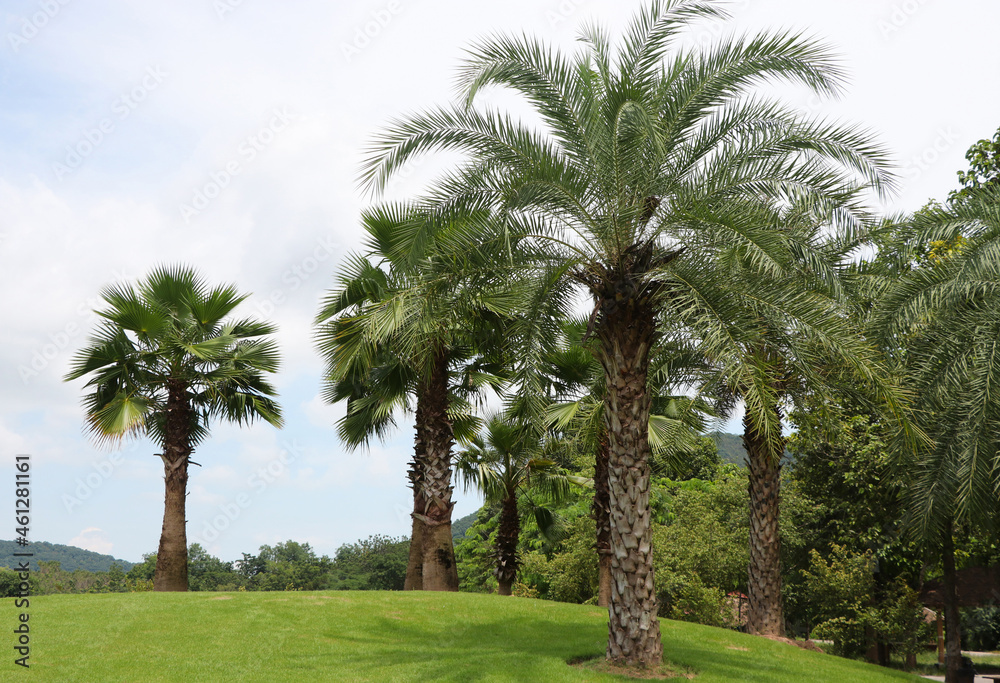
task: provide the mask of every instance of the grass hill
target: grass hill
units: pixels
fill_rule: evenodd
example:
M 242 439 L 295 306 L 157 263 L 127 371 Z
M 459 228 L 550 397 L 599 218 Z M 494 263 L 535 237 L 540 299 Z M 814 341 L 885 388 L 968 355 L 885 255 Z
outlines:
M 112 563 L 119 563 L 126 572 L 135 564 L 109 556 L 72 546 L 32 541 L 28 547 L 28 551 L 33 553 L 30 566 L 32 570 L 37 570 L 39 561 L 59 561 L 61 569 L 71 572 L 80 569 L 95 572 L 108 571 Z M 25 558 L 15 558 L 14 553 L 26 551 L 13 541 L 0 540 L 0 566 L 12 568 Z
M 603 657 L 607 635 L 607 611 L 597 607 L 482 594 L 402 592 L 143 593 L 39 596 L 31 599 L 31 614 L 45 615 L 36 628 L 32 619 L 31 678 L 37 681 L 270 681 L 622 681 L 621 677 L 569 666 L 568 660 Z M 730 631 L 679 622 L 661 621 L 665 656 L 677 674 L 695 673 L 697 683 L 885 683 L 922 680 L 905 674 Z M 0 609 L 13 614 L 11 604 Z

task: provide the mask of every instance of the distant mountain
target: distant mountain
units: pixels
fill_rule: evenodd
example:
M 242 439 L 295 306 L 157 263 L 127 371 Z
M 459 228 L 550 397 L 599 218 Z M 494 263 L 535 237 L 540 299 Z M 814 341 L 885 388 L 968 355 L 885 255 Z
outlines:
M 109 556 L 72 546 L 42 542 L 31 542 L 27 548 L 23 548 L 13 541 L 0 540 L 0 566 L 14 568 L 26 558 L 15 557 L 14 553 L 30 552 L 34 554 L 30 561 L 31 570 L 37 570 L 39 561 L 59 561 L 61 569 L 71 572 L 80 569 L 96 572 L 109 570 L 112 563 L 119 563 L 126 572 L 135 564 Z
M 745 468 L 747 466 L 746 457 L 746 452 L 743 446 L 742 436 L 728 433 L 716 432 L 706 434 L 715 441 L 720 457 L 723 463 L 733 463 Z M 794 463 L 795 459 L 791 453 L 786 449 L 782 459 L 782 464 L 787 464 Z
M 477 511 L 452 522 L 452 527 L 453 541 L 458 541 L 465 537 L 467 529 L 475 522 L 478 512 Z
M 743 445 L 741 436 L 732 434 L 715 431 L 707 434 L 715 443 L 720 457 L 723 463 L 729 463 L 736 464 L 742 467 L 746 467 L 746 452 Z

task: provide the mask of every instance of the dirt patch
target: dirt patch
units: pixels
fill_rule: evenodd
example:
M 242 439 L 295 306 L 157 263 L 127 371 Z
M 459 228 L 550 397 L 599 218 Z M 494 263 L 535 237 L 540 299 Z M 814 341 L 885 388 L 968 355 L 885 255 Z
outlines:
M 233 598 L 230 596 L 218 596 L 214 597 L 208 598 L 208 600 L 229 600 Z
M 818 652 L 824 652 L 817 644 L 810 640 L 797 640 L 775 636 L 762 636 L 765 638 L 774 641 L 796 646 L 802 649 Z
M 622 676 L 635 679 L 644 680 L 683 679 L 694 679 L 696 674 L 685 668 L 676 667 L 669 664 L 663 664 L 659 667 L 654 669 L 630 667 L 613 664 L 602 657 L 577 657 L 568 661 L 569 665 L 575 668 Z
M 729 645 L 731 646 L 726 646 L 726 649 L 732 650 L 743 651 L 748 651 L 749 649 L 750 648 Z

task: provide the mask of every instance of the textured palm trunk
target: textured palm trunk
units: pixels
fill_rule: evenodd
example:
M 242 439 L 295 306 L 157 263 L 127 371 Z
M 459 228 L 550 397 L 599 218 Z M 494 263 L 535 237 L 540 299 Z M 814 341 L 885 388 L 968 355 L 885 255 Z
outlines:
M 952 523 L 950 520 L 944 529 L 942 548 L 943 571 L 944 609 L 946 642 L 945 661 L 946 670 L 945 683 L 958 683 L 958 671 L 961 667 L 962 658 L 961 647 L 960 614 L 956 586 L 956 573 Z
M 598 606 L 605 607 L 609 606 L 611 590 L 611 555 L 610 496 L 608 485 L 608 461 L 609 453 L 607 436 L 605 432 L 600 438 L 597 451 L 595 455 L 594 494 L 592 505 L 592 515 L 595 521 L 599 573 L 598 578 Z
M 615 663 L 631 666 L 656 667 L 663 661 L 653 572 L 649 499 L 650 481 L 648 427 L 651 399 L 647 389 L 648 358 L 655 333 L 655 316 L 649 300 L 629 281 L 618 284 L 618 292 L 601 298 L 601 318 L 596 331 L 600 341 L 600 359 L 605 371 L 607 390 L 604 414 L 609 451 L 608 468 L 611 562 L 611 585 L 609 605 L 609 635 L 607 659 Z
M 451 517 L 453 506 L 451 480 L 452 476 L 451 449 L 453 442 L 453 429 L 447 414 L 448 400 L 448 354 L 440 350 L 435 358 L 430 378 L 423 385 L 419 399 L 423 403 L 424 419 L 417 425 L 416 452 L 425 454 L 420 485 L 415 494 L 415 502 L 423 504 L 423 512 L 414 512 L 414 519 L 424 523 L 421 546 L 422 557 L 421 576 L 421 590 L 458 591 L 458 577 L 451 530 Z
M 189 459 L 192 452 L 190 441 L 191 410 L 186 393 L 186 388 L 182 383 L 171 381 L 168 385 L 167 413 L 162 458 L 164 464 L 165 482 L 164 514 L 154 576 L 154 591 L 188 591 L 188 568 L 186 526 L 186 493 Z
M 782 610 L 781 594 L 780 551 L 781 547 L 779 524 L 780 498 L 780 458 L 782 453 L 773 453 L 768 441 L 753 424 L 749 416 L 745 414 L 743 442 L 748 461 L 750 505 L 750 534 L 749 545 L 750 553 L 748 590 L 749 594 L 748 632 L 760 635 L 784 636 L 784 620 Z
M 517 550 L 520 528 L 516 496 L 512 492 L 502 501 L 497 541 L 497 563 L 496 574 L 498 582 L 498 591 L 499 595 L 507 596 L 511 595 L 519 566 Z
M 415 414 L 415 422 L 417 434 L 415 442 L 414 456 L 409 468 L 408 476 L 413 494 L 412 530 L 406 574 L 404 581 L 404 590 L 423 590 L 422 576 L 423 564 L 423 544 L 426 527 L 422 517 L 426 509 L 426 502 L 423 496 L 424 467 L 426 458 L 426 451 L 421 436 L 425 419 L 425 412 L 423 406 L 423 395 L 418 396 Z
M 422 590 L 423 543 L 426 524 L 417 516 L 422 514 L 426 506 L 422 496 L 420 495 L 422 475 L 419 473 L 422 469 L 422 458 L 415 458 L 411 465 L 409 476 L 414 493 L 413 499 L 412 528 L 408 562 L 404 584 L 404 590 Z

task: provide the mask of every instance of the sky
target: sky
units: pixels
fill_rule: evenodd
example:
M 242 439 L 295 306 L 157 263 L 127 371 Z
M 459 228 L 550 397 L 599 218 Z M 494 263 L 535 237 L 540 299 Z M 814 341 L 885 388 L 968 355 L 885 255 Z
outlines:
M 617 34 L 641 4 L 616 0 L 510 0 L 500 3 L 418 0 L 329 1 L 191 0 L 157 3 L 122 0 L 5 0 L 0 9 L 0 354 L 0 509 L 13 511 L 14 456 L 31 455 L 31 540 L 75 545 L 135 562 L 156 549 L 162 518 L 162 466 L 154 444 L 138 440 L 115 452 L 95 445 L 83 431 L 82 381 L 62 382 L 70 360 L 94 328 L 101 288 L 118 281 L 134 281 L 159 264 L 190 263 L 212 282 L 231 282 L 252 295 L 240 311 L 276 322 L 284 362 L 275 380 L 286 416 L 285 428 L 216 426 L 193 457 L 187 509 L 189 539 L 228 561 L 288 539 L 310 543 L 319 555 L 373 534 L 407 535 L 412 497 L 404 478 L 414 435 L 407 419 L 393 438 L 366 451 L 349 452 L 339 443 L 333 426 L 344 408 L 325 405 L 319 395 L 322 364 L 312 345 L 311 322 L 345 255 L 360 247 L 358 216 L 375 199 L 356 183 L 366 143 L 393 118 L 448 102 L 464 49 L 490 34 L 528 32 L 572 52 L 580 25 L 596 20 Z M 867 127 L 895 157 L 900 191 L 878 208 L 884 212 L 911 211 L 954 190 L 966 148 L 1000 126 L 1000 92 L 991 79 L 1000 69 L 994 33 L 1000 22 L 1000 4 L 985 0 L 740 0 L 727 3 L 732 19 L 693 26 L 687 42 L 703 45 L 731 33 L 792 29 L 820 39 L 841 56 L 849 81 L 842 98 L 827 101 L 791 88 L 782 97 L 805 113 Z M 445 162 L 432 158 L 415 162 L 386 191 L 389 199 L 417 192 Z M 480 499 L 458 489 L 454 518 L 476 511 Z M 14 537 L 13 513 L 0 526 L 0 538 Z

